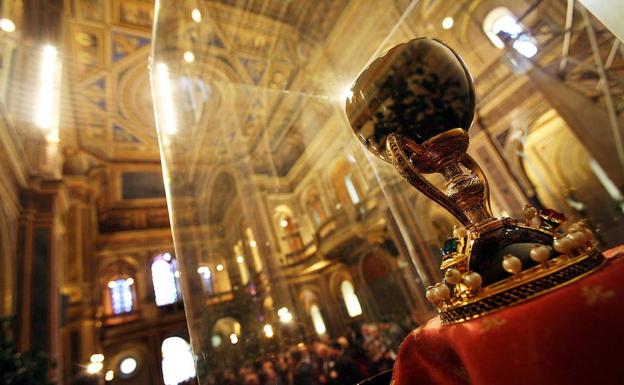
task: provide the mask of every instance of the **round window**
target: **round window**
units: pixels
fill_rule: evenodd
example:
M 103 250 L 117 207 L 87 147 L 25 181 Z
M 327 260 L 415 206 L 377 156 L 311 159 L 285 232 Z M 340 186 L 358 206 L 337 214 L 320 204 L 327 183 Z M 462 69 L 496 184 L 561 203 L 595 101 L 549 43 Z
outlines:
M 220 335 L 216 334 L 211 337 L 211 343 L 214 348 L 221 346 L 222 342 L 222 338 Z
M 123 359 L 122 359 L 119 364 L 119 370 L 121 374 L 125 376 L 129 376 L 131 375 L 136 371 L 138 364 L 136 359 L 132 357 L 127 357 Z

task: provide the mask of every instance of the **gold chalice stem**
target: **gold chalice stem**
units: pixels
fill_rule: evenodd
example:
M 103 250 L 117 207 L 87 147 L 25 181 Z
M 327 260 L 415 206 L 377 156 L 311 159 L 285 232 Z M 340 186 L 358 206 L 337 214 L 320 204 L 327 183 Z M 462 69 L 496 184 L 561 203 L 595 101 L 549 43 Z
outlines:
M 458 206 L 426 179 L 422 175 L 412 164 L 404 150 L 400 138 L 395 134 L 390 134 L 387 139 L 386 143 L 386 147 L 390 160 L 395 168 L 405 180 L 429 198 L 439 204 L 447 210 L 465 226 L 469 226 L 471 223 L 469 219 Z

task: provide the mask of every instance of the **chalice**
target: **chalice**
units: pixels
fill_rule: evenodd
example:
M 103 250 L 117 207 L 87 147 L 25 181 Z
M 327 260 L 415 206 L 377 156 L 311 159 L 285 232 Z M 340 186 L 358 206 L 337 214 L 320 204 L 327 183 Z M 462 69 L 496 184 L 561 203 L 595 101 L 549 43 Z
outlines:
M 426 296 L 437 308 L 444 323 L 461 322 L 518 303 L 563 285 L 600 267 L 605 259 L 595 248 L 592 231 L 582 222 L 571 224 L 564 233 L 560 230 L 566 218 L 553 210 L 540 210 L 526 205 L 521 218 L 494 218 L 491 211 L 489 186 L 484 172 L 467 152 L 469 145 L 468 131 L 475 115 L 475 96 L 474 85 L 467 67 L 459 55 L 441 41 L 429 38 L 418 38 L 397 45 L 375 60 L 359 75 L 352 88 L 352 96 L 346 101 L 346 113 L 354 133 L 367 149 L 381 159 L 392 164 L 398 173 L 414 187 L 451 213 L 461 223 L 441 248 L 443 280 L 427 290 Z M 432 173 L 440 173 L 446 181 L 444 192 L 438 189 L 423 176 Z

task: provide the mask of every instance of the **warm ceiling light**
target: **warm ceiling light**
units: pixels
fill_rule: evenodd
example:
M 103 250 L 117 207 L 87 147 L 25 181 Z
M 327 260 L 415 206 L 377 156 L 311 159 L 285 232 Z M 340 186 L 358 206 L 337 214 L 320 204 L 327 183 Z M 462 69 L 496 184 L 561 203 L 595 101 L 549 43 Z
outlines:
M 447 30 L 453 27 L 454 23 L 454 19 L 451 17 L 447 17 L 443 19 L 442 23 L 442 27 L 446 30 Z
M 131 278 L 127 278 L 125 282 L 126 285 L 128 286 L 133 285 L 134 281 L 134 279 L 130 277 Z
M 257 245 L 256 241 L 254 240 L 253 239 L 250 243 L 251 248 L 252 247 L 256 247 Z
M 217 264 L 216 266 L 216 270 L 220 272 L 221 271 L 225 268 L 224 267 L 222 264 Z
M 186 62 L 189 63 L 193 62 L 195 59 L 193 52 L 189 51 L 185 51 L 187 52 L 184 52 L 183 57 Z
M 265 324 L 263 328 L 264 333 L 267 338 L 271 338 L 274 336 L 274 332 L 272 326 L 269 324 Z
M 86 369 L 89 374 L 95 374 L 101 371 L 103 367 L 103 364 L 100 362 L 93 362 L 88 364 Z
M 102 354 L 93 354 L 92 356 L 91 354 L 90 361 L 93 362 L 103 362 L 104 360 L 104 355 Z
M 235 333 L 231 333 L 233 334 L 230 334 L 230 341 L 232 345 L 237 344 L 239 340 L 237 335 Z
M 200 11 L 198 10 L 200 9 L 193 9 L 191 13 L 192 18 L 194 21 L 198 23 L 201 22 L 202 16 Z
M 237 263 L 243 263 L 244 259 L 244 257 L 240 255 L 236 258 Z
M 280 322 L 285 323 L 290 323 L 293 319 L 293 317 L 288 308 L 284 307 L 282 307 L 277 312 Z
M 0 29 L 5 32 L 9 33 L 15 31 L 16 27 L 13 21 L 9 19 L 5 18 L 0 18 Z
M 108 370 L 105 374 L 105 381 L 112 381 L 114 378 L 114 371 L 112 370 Z
M 284 219 L 283 218 L 280 222 L 280 226 L 284 228 L 286 228 L 288 225 L 288 220 Z

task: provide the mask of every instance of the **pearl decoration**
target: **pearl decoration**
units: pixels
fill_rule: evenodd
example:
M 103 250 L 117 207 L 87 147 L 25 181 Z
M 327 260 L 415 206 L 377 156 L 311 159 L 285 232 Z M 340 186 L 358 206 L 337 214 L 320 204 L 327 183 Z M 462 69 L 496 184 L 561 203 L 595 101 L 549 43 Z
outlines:
M 522 211 L 522 215 L 526 220 L 530 220 L 538 215 L 537 209 L 534 207 L 527 205 L 526 205 Z
M 464 226 L 455 226 L 453 230 L 453 237 L 457 238 L 461 238 L 466 237 L 467 233 L 468 233 L 467 230 Z
M 437 286 L 436 284 L 437 295 L 439 300 L 445 300 L 449 298 L 450 298 L 450 291 L 449 287 L 444 284 L 438 284 Z
M 580 232 L 584 234 L 585 235 L 585 239 L 583 243 L 591 241 L 593 238 L 593 231 L 587 227 L 587 226 L 584 221 L 579 221 L 569 226 L 567 230 L 569 234 L 572 234 L 576 232 Z
M 530 220 L 530 226 L 535 227 L 533 228 L 538 228 L 541 224 L 541 218 L 538 216 L 536 216 L 531 219 Z
M 429 287 L 426 292 L 426 298 L 432 303 L 436 304 L 440 302 L 449 298 L 451 293 L 449 287 L 441 283 L 439 283 L 434 286 Z
M 483 282 L 483 280 L 480 274 L 476 272 L 471 272 L 466 275 L 463 280 L 464 284 L 468 287 L 473 290 L 478 290 L 481 286 Z
M 558 252 L 562 254 L 566 254 L 567 253 L 572 249 L 573 245 L 572 241 L 568 238 L 563 237 L 565 238 L 558 238 L 554 240 L 553 244 L 553 248 Z
M 454 268 L 451 268 L 446 270 L 445 275 L 445 279 L 447 283 L 452 284 L 457 284 L 462 281 L 461 280 L 461 273 L 458 269 Z
M 438 302 L 438 292 L 436 287 L 429 287 L 426 291 L 426 297 L 431 303 L 435 303 Z
M 542 263 L 544 262 L 549 258 L 550 252 L 549 248 L 543 245 L 535 245 L 530 251 L 530 258 L 536 262 Z
M 505 255 L 503 258 L 502 266 L 505 271 L 512 274 L 516 274 L 520 272 L 522 269 L 522 265 L 521 261 L 518 257 L 511 255 Z
M 570 233 L 565 237 L 567 238 L 571 241 L 573 249 L 574 248 L 578 248 L 583 246 L 586 242 L 586 238 L 585 234 L 581 231 L 576 231 L 571 233 Z
M 585 227 L 580 223 L 578 222 L 573 224 L 572 224 L 568 227 L 567 231 L 568 233 L 572 233 L 578 231 L 583 231 L 581 230 Z

